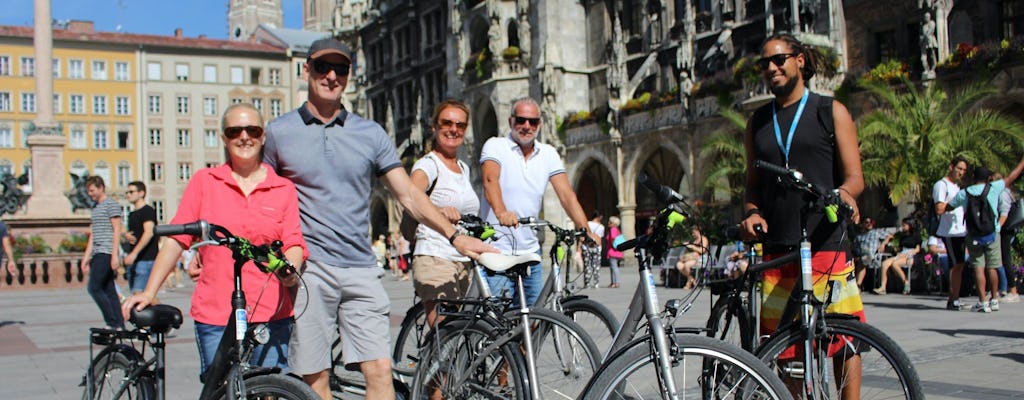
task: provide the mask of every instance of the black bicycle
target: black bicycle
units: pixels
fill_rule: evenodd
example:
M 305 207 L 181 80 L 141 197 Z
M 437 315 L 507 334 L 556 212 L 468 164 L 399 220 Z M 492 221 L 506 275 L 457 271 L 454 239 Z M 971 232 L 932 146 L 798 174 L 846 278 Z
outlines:
M 192 249 L 210 245 L 226 246 L 231 250 L 234 263 L 234 290 L 231 295 L 233 311 L 228 321 L 216 355 L 204 376 L 204 384 L 200 399 L 275 399 L 302 400 L 319 398 L 311 388 L 299 379 L 281 373 L 280 368 L 267 368 L 249 365 L 249 361 L 254 348 L 270 338 L 265 324 L 247 324 L 245 294 L 242 290 L 242 265 L 251 260 L 264 272 L 286 274 L 296 273 L 294 268 L 280 253 L 280 241 L 269 245 L 255 245 L 246 239 L 232 235 L 227 229 L 201 220 L 189 224 L 157 226 L 154 230 L 156 236 L 186 234 L 199 237 L 201 241 L 193 245 Z M 132 310 L 129 320 L 137 328 L 126 331 L 92 328 L 90 338 L 90 363 L 86 373 L 83 399 L 165 399 L 165 335 L 172 329 L 179 328 L 182 322 L 181 310 L 169 305 L 152 305 L 141 311 Z M 97 356 L 92 357 L 94 345 L 104 346 Z
M 849 398 L 852 393 L 859 392 L 859 399 L 888 398 L 923 399 L 924 395 L 915 369 L 902 349 L 882 331 L 849 315 L 829 313 L 824 311 L 839 293 L 841 282 L 831 280 L 822 294 L 815 294 L 810 261 L 810 245 L 804 234 L 805 248 L 762 263 L 750 264 L 742 276 L 732 282 L 715 282 L 722 296 L 715 302 L 706 327 L 709 336 L 734 343 L 755 354 L 774 369 L 791 387 L 793 391 L 811 399 L 830 399 Z M 801 277 L 783 311 L 778 329 L 768 338 L 759 337 L 761 272 L 801 260 Z M 800 172 L 757 161 L 757 167 L 778 177 L 780 185 L 805 194 L 800 226 L 806 227 L 806 214 L 811 211 L 822 211 L 832 224 L 847 217 L 852 210 L 843 202 L 836 191 L 827 190 L 804 180 Z M 788 349 L 796 349 L 796 357 L 779 358 Z

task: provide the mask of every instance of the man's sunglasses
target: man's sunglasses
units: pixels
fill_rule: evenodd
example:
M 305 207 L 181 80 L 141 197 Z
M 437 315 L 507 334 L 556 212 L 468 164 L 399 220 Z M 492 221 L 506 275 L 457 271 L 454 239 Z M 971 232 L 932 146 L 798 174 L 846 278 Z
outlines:
M 780 53 L 769 57 L 758 58 L 755 62 L 757 67 L 762 70 L 766 70 L 769 66 L 769 62 L 781 68 L 786 62 L 788 58 L 797 56 L 797 53 Z
M 529 122 L 530 125 L 535 127 L 540 125 L 540 118 L 531 118 L 518 116 L 514 116 L 514 120 L 517 125 L 521 125 Z
M 312 63 L 312 69 L 318 74 L 326 74 L 332 69 L 338 77 L 347 77 L 350 70 L 350 65 L 344 63 L 338 64 L 332 63 L 322 60 L 314 60 Z
M 254 139 L 258 139 L 263 136 L 264 130 L 261 126 L 239 126 L 225 127 L 224 132 L 225 136 L 229 139 L 235 139 L 239 137 L 243 131 L 247 132 L 250 138 Z

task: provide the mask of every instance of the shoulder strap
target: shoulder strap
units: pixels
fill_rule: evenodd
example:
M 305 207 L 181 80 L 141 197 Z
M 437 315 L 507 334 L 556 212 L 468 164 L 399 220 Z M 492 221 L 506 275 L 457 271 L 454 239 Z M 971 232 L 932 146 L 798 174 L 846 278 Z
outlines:
M 440 176 L 440 165 L 434 155 L 431 153 L 426 156 L 431 159 L 435 165 L 435 177 L 430 183 L 425 193 L 429 196 L 434 188 Z

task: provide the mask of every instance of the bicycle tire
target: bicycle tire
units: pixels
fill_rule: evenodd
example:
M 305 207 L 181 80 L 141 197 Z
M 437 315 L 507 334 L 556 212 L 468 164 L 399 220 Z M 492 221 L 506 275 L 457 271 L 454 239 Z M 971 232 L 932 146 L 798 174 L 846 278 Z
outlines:
M 274 373 L 269 374 L 251 376 L 244 378 L 245 392 L 242 398 L 256 400 L 268 399 L 289 400 L 310 400 L 319 399 L 319 396 L 314 392 L 310 386 L 297 378 L 282 374 Z M 214 397 L 223 400 L 230 398 L 227 393 L 223 393 L 224 389 L 219 390 L 220 396 Z
M 856 348 L 860 355 L 862 380 L 859 399 L 894 398 L 923 399 L 924 396 L 917 373 L 907 356 L 894 341 L 877 328 L 846 316 L 825 316 L 825 328 L 818 333 L 816 348 L 823 348 L 822 343 L 830 343 L 841 340 Z M 798 361 L 777 361 L 779 354 L 792 345 L 802 345 L 805 334 L 799 327 L 791 327 L 774 335 L 758 350 L 757 355 L 785 380 L 794 383 L 793 373 L 788 371 L 799 371 Z M 821 371 L 823 366 L 828 371 L 835 369 L 834 373 L 827 375 L 829 381 L 835 384 L 825 388 L 820 381 L 815 384 L 815 390 L 823 394 L 821 398 L 839 398 L 837 387 L 845 387 L 846 374 L 839 375 L 840 365 L 834 361 L 818 367 L 814 371 Z M 850 353 L 844 349 L 834 354 L 831 358 L 844 357 Z M 818 360 L 830 357 L 817 357 Z
M 132 384 L 125 386 L 124 392 L 118 393 L 121 388 L 121 384 L 132 372 L 135 367 L 143 363 L 141 354 L 132 347 L 124 345 L 114 345 L 106 348 L 94 358 L 88 373 L 92 374 L 92 400 L 121 399 L 138 400 L 136 399 L 147 400 L 155 398 L 156 390 L 154 382 L 149 376 L 141 374 L 135 378 Z M 90 383 L 87 378 L 82 398 L 89 399 Z
M 530 399 L 525 363 L 522 352 L 514 341 L 499 346 L 486 355 L 478 353 L 496 340 L 498 335 L 494 327 L 484 321 L 458 318 L 448 318 L 437 327 L 435 333 L 430 336 L 414 378 L 411 399 L 425 398 L 433 390 L 440 390 L 443 399 L 509 399 L 526 400 Z M 472 371 L 466 370 L 477 357 L 488 357 L 485 362 Z M 455 386 L 452 382 L 464 380 L 466 384 Z
M 727 399 L 790 399 L 791 397 L 784 384 L 767 366 L 751 354 L 733 345 L 704 336 L 688 333 L 678 328 L 669 342 L 675 344 L 673 354 L 673 375 L 680 398 Z M 640 339 L 635 340 L 606 361 L 581 399 L 663 399 L 656 358 L 653 354 L 652 336 L 648 335 Z
M 424 337 L 426 322 L 426 317 L 423 303 L 421 301 L 415 303 L 407 312 L 402 322 L 397 336 L 395 337 L 392 358 L 395 372 L 404 377 L 411 377 L 415 374 L 415 370 L 419 360 L 418 356 L 419 350 L 424 344 L 425 337 Z
M 714 304 L 706 325 L 707 336 L 733 344 L 752 353 L 754 344 L 750 339 L 750 332 L 751 328 L 745 316 L 747 312 L 746 307 L 742 304 L 743 300 L 734 298 L 732 294 L 727 294 L 720 297 Z
M 610 349 L 620 324 L 612 311 L 602 304 L 594 300 L 583 297 L 565 298 L 561 303 L 563 314 L 576 323 L 589 335 L 602 355 Z
M 531 309 L 528 316 L 530 321 L 534 354 L 536 362 L 538 387 L 543 398 L 577 398 L 603 361 L 602 353 L 585 330 L 566 316 L 548 309 Z M 518 323 L 521 314 L 519 310 L 511 310 L 503 316 L 509 321 Z

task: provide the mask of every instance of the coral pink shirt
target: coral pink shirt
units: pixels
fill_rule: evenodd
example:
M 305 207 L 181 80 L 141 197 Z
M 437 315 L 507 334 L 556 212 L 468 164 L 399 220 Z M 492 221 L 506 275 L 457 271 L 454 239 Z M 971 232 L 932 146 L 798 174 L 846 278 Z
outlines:
M 303 249 L 303 258 L 308 257 L 308 248 L 301 232 L 296 188 L 290 181 L 279 176 L 266 163 L 267 177 L 246 197 L 232 177 L 230 167 L 226 164 L 217 167 L 199 170 L 189 181 L 176 214 L 170 224 L 183 224 L 201 219 L 226 228 L 234 235 L 246 238 L 256 245 L 267 244 L 280 239 L 285 250 L 297 245 Z M 231 294 L 233 290 L 233 261 L 230 249 L 220 246 L 205 246 L 198 249 L 204 266 L 192 297 L 191 315 L 197 322 L 222 326 L 226 324 L 231 311 Z M 243 266 L 242 280 L 250 322 L 266 322 L 293 316 L 293 298 L 289 289 L 280 284 L 276 275 L 262 272 L 250 261 Z M 187 234 L 172 237 L 187 247 L 195 239 Z

